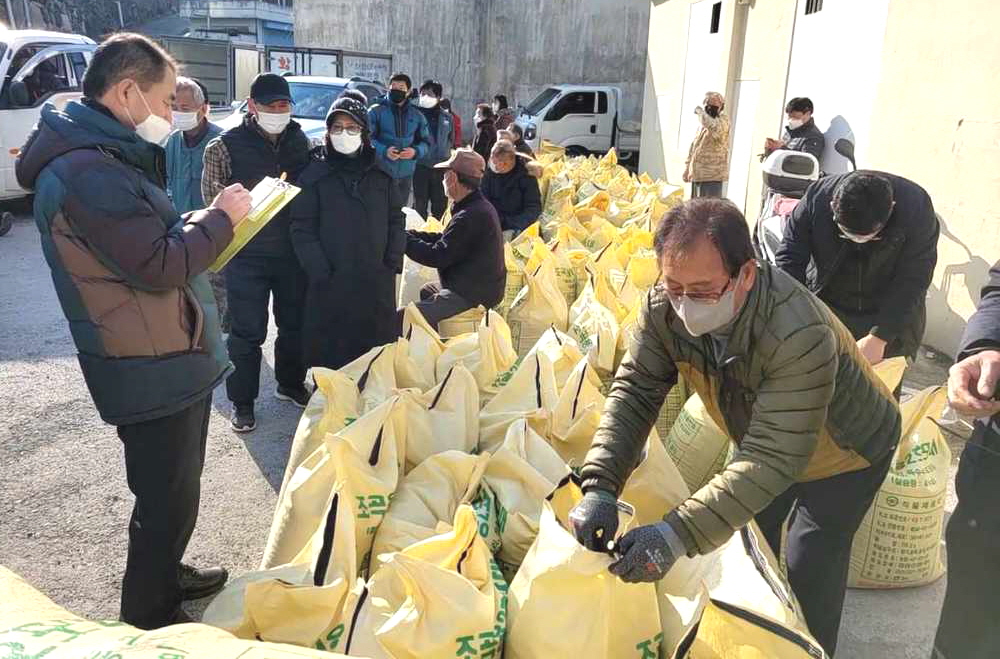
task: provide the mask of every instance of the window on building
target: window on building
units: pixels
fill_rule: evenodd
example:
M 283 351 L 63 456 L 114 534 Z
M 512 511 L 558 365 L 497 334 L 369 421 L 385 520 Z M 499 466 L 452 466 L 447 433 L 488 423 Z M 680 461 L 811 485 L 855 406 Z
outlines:
M 822 10 L 823 6 L 823 0 L 806 0 L 805 15 L 816 13 Z
M 710 29 L 710 33 L 715 34 L 720 31 L 721 18 L 722 2 L 715 2 L 712 8 L 712 12 Z

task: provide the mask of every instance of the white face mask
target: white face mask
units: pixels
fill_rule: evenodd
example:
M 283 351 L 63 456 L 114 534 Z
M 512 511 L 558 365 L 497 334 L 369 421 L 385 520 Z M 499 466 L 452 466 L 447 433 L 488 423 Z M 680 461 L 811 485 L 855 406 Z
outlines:
M 787 125 L 790 130 L 794 130 L 800 128 L 805 122 L 800 119 L 789 119 Z
M 257 122 L 261 129 L 272 135 L 278 135 L 282 133 L 288 125 L 291 119 L 291 112 L 279 113 L 270 113 L 264 112 L 257 110 Z
M 735 306 L 735 285 L 714 304 L 693 301 L 686 296 L 675 296 L 668 291 L 668 297 L 673 308 L 689 333 L 695 337 L 712 332 L 729 324 L 737 314 Z
M 849 231 L 842 226 L 838 225 L 841 235 L 845 239 L 858 244 L 863 244 L 877 240 L 878 240 L 881 229 L 873 233 L 865 235 L 853 233 Z
M 439 102 L 437 98 L 431 95 L 420 95 L 418 103 L 421 108 L 429 109 L 433 108 L 437 106 Z
M 172 115 L 173 119 L 173 127 L 178 130 L 185 131 L 189 131 L 194 129 L 199 125 L 200 121 L 198 116 L 198 112 L 189 112 L 173 111 Z
M 149 112 L 149 116 L 142 122 L 136 123 L 127 107 L 124 108 L 133 124 L 135 132 L 143 139 L 154 144 L 161 145 L 166 141 L 173 129 L 170 122 L 153 113 L 141 91 L 137 88 L 141 99 Z
M 340 134 L 327 134 L 333 148 L 338 152 L 342 154 L 349 155 L 358 151 L 362 145 L 362 138 L 361 134 L 352 136 L 345 131 Z

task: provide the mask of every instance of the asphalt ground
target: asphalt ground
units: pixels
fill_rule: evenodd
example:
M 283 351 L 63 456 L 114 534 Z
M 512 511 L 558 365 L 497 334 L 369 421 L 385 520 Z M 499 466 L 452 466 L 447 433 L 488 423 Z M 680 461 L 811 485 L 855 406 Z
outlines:
M 0 238 L 0 540 L 0 563 L 20 574 L 61 605 L 83 616 L 100 619 L 117 619 L 121 577 L 126 554 L 126 528 L 132 500 L 125 480 L 122 445 L 113 428 L 100 421 L 85 387 L 67 325 L 59 307 L 34 224 L 23 209 L 10 234 Z M 197 565 L 225 565 L 234 576 L 256 568 L 263 548 L 289 448 L 300 410 L 273 398 L 273 325 L 265 351 L 257 431 L 241 437 L 231 431 L 228 422 L 229 406 L 222 387 L 215 392 L 198 524 L 186 560 Z M 925 659 L 929 654 L 944 591 L 944 578 L 927 587 L 887 591 L 848 591 L 837 658 L 892 659 Z M 922 352 L 920 361 L 908 372 L 905 386 L 909 391 L 944 382 L 948 360 Z M 197 616 L 207 603 L 189 603 L 188 611 Z M 952 477 L 960 449 L 960 441 L 953 442 Z M 952 483 L 947 508 L 950 514 L 955 502 Z

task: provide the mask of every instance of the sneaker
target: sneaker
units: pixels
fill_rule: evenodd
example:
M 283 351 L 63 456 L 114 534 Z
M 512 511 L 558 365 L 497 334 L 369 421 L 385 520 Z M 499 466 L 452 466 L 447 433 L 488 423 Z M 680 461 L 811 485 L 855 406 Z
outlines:
M 182 563 L 179 568 L 179 579 L 182 592 L 182 598 L 186 601 L 199 599 L 211 596 L 221 591 L 228 579 L 228 573 L 226 569 L 219 567 L 200 569 Z
M 245 433 L 253 431 L 256 426 L 254 411 L 254 407 L 252 403 L 246 404 L 234 404 L 234 408 L 231 420 L 232 429 L 236 432 L 241 433 Z
M 310 394 L 304 385 L 300 385 L 296 388 L 279 386 L 276 388 L 275 397 L 280 400 L 291 402 L 301 408 L 305 408 L 310 398 Z

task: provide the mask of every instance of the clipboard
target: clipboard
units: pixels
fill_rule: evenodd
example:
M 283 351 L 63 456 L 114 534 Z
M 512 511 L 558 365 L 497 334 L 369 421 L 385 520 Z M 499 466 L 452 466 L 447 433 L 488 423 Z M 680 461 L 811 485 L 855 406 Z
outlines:
M 236 254 L 246 246 L 302 189 L 287 182 L 282 178 L 265 177 L 251 191 L 251 209 L 235 228 L 233 239 L 208 270 L 214 273 L 220 272 Z

